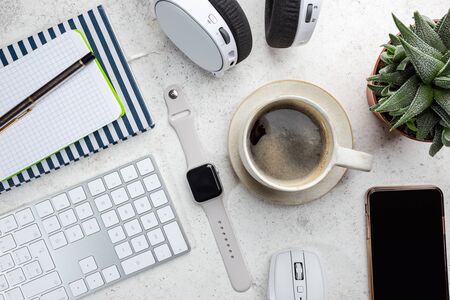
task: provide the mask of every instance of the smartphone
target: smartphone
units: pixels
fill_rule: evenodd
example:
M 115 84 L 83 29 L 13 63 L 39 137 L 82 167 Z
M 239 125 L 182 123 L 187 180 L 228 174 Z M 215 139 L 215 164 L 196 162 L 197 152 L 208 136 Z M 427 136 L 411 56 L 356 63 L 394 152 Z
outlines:
M 444 208 L 444 200 L 442 191 L 434 186 L 412 186 L 408 187 L 374 187 L 368 191 L 366 203 L 367 237 L 370 291 L 372 300 L 413 300 L 417 299 L 444 300 L 449 300 L 446 248 Z

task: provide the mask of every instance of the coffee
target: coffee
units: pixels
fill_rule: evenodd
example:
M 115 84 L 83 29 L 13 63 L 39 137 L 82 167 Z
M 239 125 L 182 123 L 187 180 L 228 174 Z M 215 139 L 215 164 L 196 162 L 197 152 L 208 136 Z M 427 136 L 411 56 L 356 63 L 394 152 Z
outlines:
M 307 112 L 296 106 L 285 105 L 271 108 L 266 111 L 261 113 L 254 123 L 249 136 L 250 141 L 249 146 L 252 158 L 258 168 L 267 175 L 277 180 L 287 181 L 298 180 L 303 180 L 307 178 L 320 168 L 321 162 L 324 156 L 325 149 L 324 134 L 323 129 L 317 121 Z

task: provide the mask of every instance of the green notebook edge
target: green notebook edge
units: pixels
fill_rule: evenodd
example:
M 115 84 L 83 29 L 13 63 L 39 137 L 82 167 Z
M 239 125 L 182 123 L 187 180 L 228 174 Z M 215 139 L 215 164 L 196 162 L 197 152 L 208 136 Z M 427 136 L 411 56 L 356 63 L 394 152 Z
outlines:
M 123 103 L 112 84 L 97 58 L 95 58 L 95 61 L 97 66 L 102 74 L 104 78 L 111 90 L 121 109 L 121 114 L 116 118 L 118 119 L 124 116 L 126 111 Z M 68 147 L 79 140 L 76 140 L 71 143 L 70 143 L 49 155 L 25 168 L 15 173 L 4 179 L 0 179 L 0 182 L 6 181 L 19 174 L 47 159 L 59 152 Z M 89 51 L 93 52 L 93 51 L 86 38 L 82 32 L 78 29 L 75 29 L 71 31 L 73 31 L 79 33 L 82 38 Z

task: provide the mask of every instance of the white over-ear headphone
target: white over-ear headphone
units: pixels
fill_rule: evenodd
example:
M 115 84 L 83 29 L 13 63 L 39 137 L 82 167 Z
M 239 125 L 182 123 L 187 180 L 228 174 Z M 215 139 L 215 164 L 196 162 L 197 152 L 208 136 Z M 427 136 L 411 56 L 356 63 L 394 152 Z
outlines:
M 219 77 L 228 69 L 242 61 L 250 54 L 252 47 L 252 35 L 250 25 L 244 12 L 236 0 L 156 0 L 155 7 L 156 16 L 162 29 L 172 42 L 194 62 L 201 67 Z M 266 40 L 271 47 L 284 48 L 295 46 L 308 42 L 314 30 L 320 10 L 321 0 L 266 0 Z

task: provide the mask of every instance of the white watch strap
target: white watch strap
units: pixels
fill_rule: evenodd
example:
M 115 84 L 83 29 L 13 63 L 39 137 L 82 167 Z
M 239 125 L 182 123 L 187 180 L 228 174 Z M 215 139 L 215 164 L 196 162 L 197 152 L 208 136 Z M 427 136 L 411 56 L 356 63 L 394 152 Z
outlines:
M 243 292 L 249 289 L 252 283 L 251 278 L 245 263 L 221 198 L 220 197 L 205 202 L 201 204 L 207 216 L 224 263 L 229 278 L 233 288 L 239 292 Z M 164 95 L 169 114 L 169 122 L 176 132 L 178 136 L 186 157 L 187 165 L 189 170 L 207 163 L 208 161 L 199 140 L 195 126 L 195 118 L 186 101 L 181 88 L 176 85 L 172 85 L 165 90 Z
M 237 240 L 235 236 L 221 197 L 202 203 L 202 206 L 207 216 L 218 247 L 223 259 L 225 267 L 233 288 L 239 292 L 247 291 L 251 286 L 252 281 L 248 271 Z
M 193 113 L 190 109 L 185 99 L 185 97 L 180 87 L 176 85 L 172 85 L 165 90 L 164 97 L 168 110 L 169 118 L 169 122 L 176 132 L 184 151 L 186 158 L 187 167 L 189 170 L 204 164 L 207 162 L 206 156 L 201 145 L 200 139 L 198 138 L 197 131 L 195 127 L 195 119 Z

